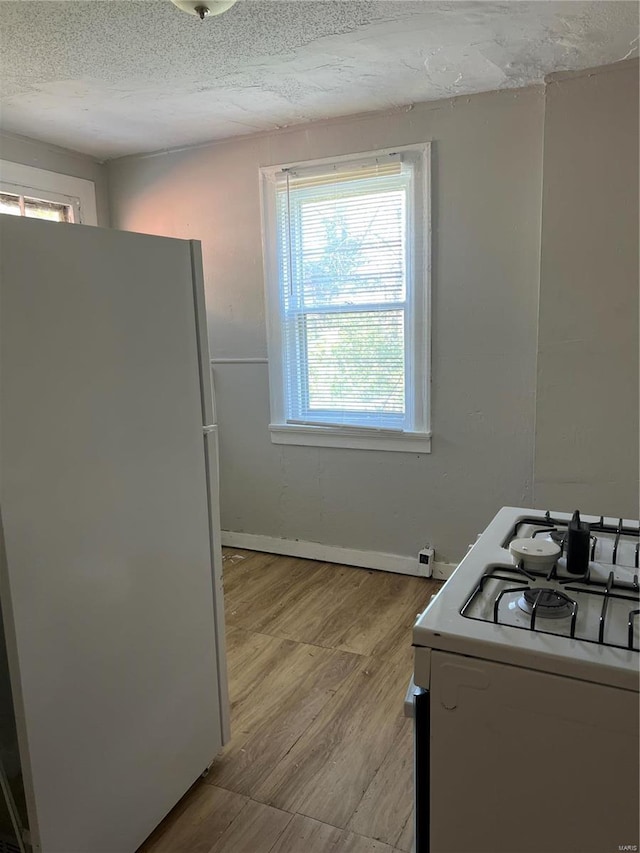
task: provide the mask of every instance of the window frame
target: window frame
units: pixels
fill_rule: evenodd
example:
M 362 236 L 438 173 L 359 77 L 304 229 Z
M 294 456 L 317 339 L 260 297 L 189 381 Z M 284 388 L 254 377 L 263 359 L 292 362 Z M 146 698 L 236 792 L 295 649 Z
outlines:
M 271 417 L 269 428 L 272 442 L 278 444 L 426 453 L 431 452 L 430 396 L 431 297 L 431 144 L 428 142 L 334 157 L 267 166 L 260 169 L 260 193 L 262 220 L 262 233 Z M 405 384 L 411 387 L 414 398 L 416 430 L 409 432 L 368 427 L 307 425 L 288 423 L 285 408 L 285 371 L 281 317 L 281 293 L 277 225 L 277 176 L 286 169 L 336 166 L 392 154 L 411 155 L 419 167 L 413 182 L 413 193 L 407 210 L 411 268 L 408 272 L 410 299 L 413 351 L 405 366 Z M 419 228 L 422 232 L 421 245 L 415 240 Z
M 11 194 L 26 196 L 71 206 L 73 210 L 74 224 L 97 225 L 97 216 L 95 192 L 95 184 L 91 181 L 27 165 L 4 160 L 0 160 L 0 191 Z
M 4 182 L 0 184 L 0 192 L 4 195 L 10 195 L 27 200 L 32 200 L 41 201 L 45 203 L 51 203 L 70 208 L 72 213 L 71 223 L 66 224 L 78 224 L 80 216 L 79 201 L 76 197 L 65 195 L 48 190 L 38 190 Z

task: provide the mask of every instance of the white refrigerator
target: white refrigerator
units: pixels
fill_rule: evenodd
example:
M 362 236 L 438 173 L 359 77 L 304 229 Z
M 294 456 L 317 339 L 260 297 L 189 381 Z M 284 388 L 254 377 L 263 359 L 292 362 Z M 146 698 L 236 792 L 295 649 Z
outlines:
M 211 386 L 200 243 L 70 224 L 60 224 L 0 215 L 0 588 L 6 653 L 28 825 L 25 841 L 41 853 L 132 853 L 213 760 L 228 737 L 229 719 L 225 659 L 218 488 L 217 434 Z M 9 779 L 16 792 L 21 780 Z

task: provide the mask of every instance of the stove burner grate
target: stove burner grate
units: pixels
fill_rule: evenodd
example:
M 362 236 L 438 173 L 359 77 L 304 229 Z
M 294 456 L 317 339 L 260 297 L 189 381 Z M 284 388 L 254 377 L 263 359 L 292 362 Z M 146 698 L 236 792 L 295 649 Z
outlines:
M 597 596 L 602 601 L 597 641 L 581 636 L 582 641 L 635 651 L 640 651 L 634 643 L 635 623 L 640 613 L 637 607 L 640 602 L 640 584 L 636 573 L 631 588 L 617 584 L 612 571 L 605 583 L 590 579 L 589 573 L 575 580 L 556 578 L 555 566 L 548 574 L 526 571 L 522 562 L 514 567 L 493 567 L 486 570 L 460 610 L 461 616 L 482 621 L 492 621 L 496 624 L 506 624 L 500 621 L 500 605 L 504 597 L 521 594 L 516 602 L 518 607 L 530 616 L 529 626 L 509 625 L 521 629 L 556 634 L 553 630 L 536 627 L 537 616 L 551 620 L 558 609 L 557 617 L 570 617 L 568 638 L 575 639 L 578 608 L 578 602 L 566 595 L 565 591 Z M 626 646 L 604 641 L 608 605 L 612 598 L 632 604 L 628 618 L 628 638 Z M 498 592 L 493 603 L 493 620 L 469 615 L 469 611 L 476 598 L 482 594 L 486 584 L 490 581 L 513 582 L 517 580 L 523 585 L 517 586 L 509 585 Z M 555 581 L 562 585 L 562 589 L 531 586 L 538 580 Z M 549 607 L 555 611 L 549 615 Z
M 550 588 L 528 588 L 518 600 L 517 604 L 520 609 L 529 615 L 533 615 L 534 611 L 537 617 L 546 618 L 565 618 L 572 615 L 573 606 L 574 602 L 562 593 Z
M 608 534 L 614 536 L 613 547 L 610 562 L 614 565 L 618 564 L 619 548 L 621 536 L 638 537 L 638 529 L 632 526 L 625 526 L 624 519 L 620 518 L 615 525 L 607 524 L 602 515 L 596 523 L 589 523 L 591 533 L 590 544 L 590 560 L 594 561 L 596 557 L 596 551 L 598 540 L 596 533 Z M 548 535 L 552 541 L 559 545 L 564 553 L 566 542 L 566 522 L 553 518 L 550 511 L 546 511 L 543 519 L 528 518 L 517 522 L 510 538 L 518 538 L 518 528 L 523 524 L 543 524 L 544 526 L 533 533 L 532 538 L 541 535 Z M 634 552 L 634 568 L 640 568 L 640 542 L 636 542 Z

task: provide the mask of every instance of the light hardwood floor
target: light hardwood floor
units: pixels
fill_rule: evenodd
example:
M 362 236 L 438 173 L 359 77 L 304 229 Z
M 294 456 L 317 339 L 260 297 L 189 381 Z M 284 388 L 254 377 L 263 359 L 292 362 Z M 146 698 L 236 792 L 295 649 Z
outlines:
M 225 601 L 233 736 L 204 781 L 197 782 L 140 849 L 139 853 L 395 853 L 412 849 L 412 738 L 410 721 L 403 717 L 403 699 L 412 671 L 411 625 L 439 586 L 436 581 L 234 549 L 225 549 Z

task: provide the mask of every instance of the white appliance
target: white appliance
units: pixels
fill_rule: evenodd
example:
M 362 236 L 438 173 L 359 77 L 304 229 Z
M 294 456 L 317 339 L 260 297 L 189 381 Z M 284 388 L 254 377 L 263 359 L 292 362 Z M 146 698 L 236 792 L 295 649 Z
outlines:
M 226 683 L 216 441 L 199 243 L 0 215 L 1 273 L 1 441 L 0 506 L 3 529 L 0 572 L 3 620 L 31 845 L 43 853 L 132 853 L 214 759 L 228 735 L 228 700 Z
M 503 507 L 472 547 L 454 573 L 420 616 L 414 627 L 415 669 L 407 700 L 415 725 L 416 853 L 599 853 L 639 849 L 639 731 L 640 599 L 638 581 L 639 521 L 586 517 L 579 522 L 569 514 Z

